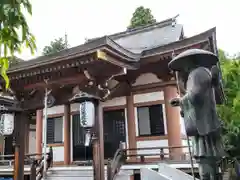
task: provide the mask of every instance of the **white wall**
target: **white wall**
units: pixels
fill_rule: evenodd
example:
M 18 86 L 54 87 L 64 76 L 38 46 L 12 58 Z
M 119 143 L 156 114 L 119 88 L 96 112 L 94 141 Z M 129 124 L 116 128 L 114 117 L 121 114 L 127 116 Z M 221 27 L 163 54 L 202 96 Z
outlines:
M 136 80 L 134 84 L 132 84 L 132 86 L 136 86 L 140 85 L 149 84 L 153 83 L 162 82 L 162 80 L 158 78 L 155 74 L 151 73 L 143 73 L 145 74 L 141 74 Z
M 58 146 L 60 147 L 53 147 L 53 161 L 55 162 L 64 161 L 64 147 L 62 146 Z
M 64 112 L 64 105 L 57 105 L 59 106 L 54 106 L 50 108 L 49 107 L 47 111 L 48 115 L 60 114 L 63 114 Z M 75 112 L 79 110 L 79 103 L 73 103 L 75 104 L 71 104 L 71 112 Z
M 142 141 L 137 141 L 137 148 L 155 147 L 168 147 L 168 140 L 146 140 Z M 137 153 L 142 155 L 147 154 L 159 154 L 158 156 L 154 155 L 152 156 L 148 156 L 145 158 L 150 158 L 159 157 L 160 153 L 160 149 L 154 149 L 150 150 L 138 150 L 138 152 Z M 164 149 L 164 153 L 169 153 L 169 150 L 168 149 Z M 167 157 L 167 155 L 164 156 Z
M 36 153 L 36 131 L 32 131 L 34 130 L 30 131 L 29 132 L 29 151 L 28 149 L 29 154 L 33 154 Z
M 101 102 L 100 105 L 103 107 L 108 107 L 117 106 L 126 105 L 126 98 L 127 97 L 124 96 L 120 97 L 114 98 L 105 102 Z

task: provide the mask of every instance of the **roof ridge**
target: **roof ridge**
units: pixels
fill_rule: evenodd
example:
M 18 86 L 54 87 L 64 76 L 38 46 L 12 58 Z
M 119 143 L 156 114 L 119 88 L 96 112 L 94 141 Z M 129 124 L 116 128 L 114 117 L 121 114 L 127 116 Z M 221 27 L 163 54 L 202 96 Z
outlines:
M 144 26 L 138 27 L 131 29 L 125 30 L 127 31 L 120 32 L 110 35 L 108 35 L 115 39 L 118 38 L 128 35 L 140 32 L 146 30 L 153 29 L 151 28 L 164 27 L 169 25 L 173 25 L 171 24 L 176 21 L 176 18 L 174 17 L 170 18 L 169 18 L 162 21 L 151 24 L 146 25 Z

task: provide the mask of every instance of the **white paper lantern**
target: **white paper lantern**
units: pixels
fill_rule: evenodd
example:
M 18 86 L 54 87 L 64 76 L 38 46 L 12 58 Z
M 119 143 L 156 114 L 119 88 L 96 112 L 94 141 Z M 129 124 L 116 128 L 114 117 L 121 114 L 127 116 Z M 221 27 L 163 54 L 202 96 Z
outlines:
M 13 133 L 14 127 L 14 114 L 2 114 L 1 117 L 0 121 L 1 127 L 0 126 L 1 132 L 1 134 L 4 135 L 11 135 Z
M 95 107 L 93 102 L 87 101 L 86 102 L 80 103 L 79 109 L 80 111 L 80 116 L 81 126 L 85 128 L 90 128 L 94 126 L 95 120 Z

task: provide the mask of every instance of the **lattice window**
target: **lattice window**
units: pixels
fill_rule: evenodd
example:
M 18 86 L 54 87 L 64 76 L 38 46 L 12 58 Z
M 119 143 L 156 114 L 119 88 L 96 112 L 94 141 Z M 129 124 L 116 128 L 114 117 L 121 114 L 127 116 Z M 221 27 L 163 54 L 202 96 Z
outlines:
M 165 135 L 164 126 L 164 121 L 162 104 L 158 104 L 160 105 L 154 105 L 141 107 L 137 107 L 138 123 L 139 132 L 139 136 L 159 135 Z
M 47 144 L 62 143 L 63 141 L 63 118 L 61 117 L 56 117 L 52 118 L 48 118 L 47 121 Z

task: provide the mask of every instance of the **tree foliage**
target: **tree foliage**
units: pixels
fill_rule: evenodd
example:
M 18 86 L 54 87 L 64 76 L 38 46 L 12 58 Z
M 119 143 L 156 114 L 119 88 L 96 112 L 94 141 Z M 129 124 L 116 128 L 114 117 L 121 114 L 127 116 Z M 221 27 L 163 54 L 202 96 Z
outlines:
M 130 26 L 129 24 L 128 29 L 130 29 L 143 26 L 151 24 L 156 23 L 156 20 L 152 14 L 150 9 L 148 8 L 144 8 L 143 6 L 139 6 L 141 7 L 136 8 L 135 12 L 134 12 L 130 22 Z
M 220 50 L 219 52 L 219 56 L 222 69 L 222 73 L 224 82 L 224 92 L 226 96 L 226 103 L 218 107 L 218 112 L 221 119 L 223 120 L 224 124 L 223 138 L 225 146 L 226 151 L 232 156 L 240 156 L 240 101 L 240 76 L 239 78 L 240 70 L 240 59 L 231 59 L 225 55 L 224 51 Z
M 29 29 L 28 22 L 27 24 L 26 18 L 25 9 L 28 14 L 32 15 L 32 6 L 29 0 L 1 0 L 0 3 L 0 57 L 1 75 L 6 83 L 6 88 L 9 88 L 9 79 L 7 75 L 7 71 L 9 67 L 9 60 L 13 57 L 15 52 L 21 53 L 23 47 L 29 48 L 33 54 L 36 48 L 35 37 L 31 33 Z
M 50 54 L 55 53 L 68 48 L 69 46 L 67 41 L 65 37 L 65 39 L 61 37 L 59 38 L 54 40 L 50 42 L 50 45 L 44 47 L 43 51 L 43 55 L 47 55 Z

